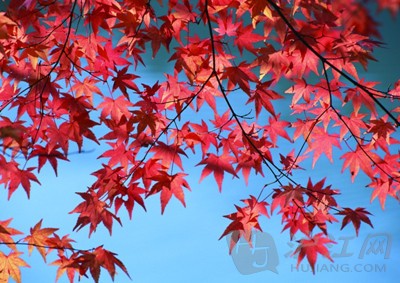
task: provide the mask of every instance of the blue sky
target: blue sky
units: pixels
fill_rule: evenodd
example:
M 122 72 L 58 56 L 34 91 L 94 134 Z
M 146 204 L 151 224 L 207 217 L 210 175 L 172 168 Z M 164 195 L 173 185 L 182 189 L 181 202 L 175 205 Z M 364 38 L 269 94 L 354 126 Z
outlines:
M 245 187 L 243 180 L 232 180 L 226 175 L 222 193 L 219 193 L 213 178 L 209 177 L 199 184 L 200 166 L 189 172 L 192 192 L 186 193 L 186 209 L 174 198 L 167 207 L 164 216 L 160 214 L 159 196 L 150 198 L 146 201 L 147 213 L 139 207 L 135 208 L 132 221 L 128 221 L 126 213 L 122 212 L 124 227 L 114 225 L 112 237 L 103 226 L 88 239 L 87 227 L 77 233 L 72 231 L 77 216 L 68 214 L 81 200 L 74 192 L 84 191 L 93 181 L 89 174 L 98 169 L 100 162 L 97 158 L 103 150 L 88 142 L 84 147 L 89 153 L 70 155 L 70 163 L 60 162 L 58 171 L 60 175 L 56 178 L 50 166 L 46 165 L 41 172 L 41 186 L 33 186 L 30 201 L 22 190 L 17 191 L 10 202 L 6 201 L 6 190 L 1 190 L 2 208 L 0 214 L 0 219 L 14 218 L 12 226 L 27 232 L 30 227 L 43 218 L 43 227 L 61 227 L 58 235 L 69 234 L 77 241 L 76 248 L 88 249 L 103 244 L 105 248 L 117 253 L 128 269 L 132 278 L 131 281 L 120 271 L 114 282 L 188 282 L 194 283 L 211 282 L 287 282 L 291 280 L 298 282 L 351 282 L 357 280 L 361 282 L 372 282 L 378 280 L 385 282 L 397 282 L 400 275 L 400 227 L 397 222 L 400 217 L 399 204 L 389 198 L 384 212 L 377 201 L 370 204 L 370 190 L 364 188 L 368 180 L 359 176 L 354 184 L 350 183 L 347 173 L 340 175 L 341 162 L 331 164 L 323 157 L 313 172 L 305 171 L 296 172 L 296 180 L 306 182 L 310 174 L 315 182 L 326 176 L 328 184 L 341 189 L 343 195 L 340 200 L 342 206 L 354 207 L 363 206 L 375 215 L 372 218 L 375 229 L 362 225 L 358 238 L 354 238 L 355 234 L 354 229 L 347 227 L 341 232 L 338 226 L 331 228 L 331 234 L 339 244 L 331 247 L 332 253 L 337 254 L 334 266 L 328 261 L 319 257 L 316 276 L 311 274 L 305 260 L 299 271 L 295 270 L 296 259 L 286 256 L 294 250 L 287 233 L 280 233 L 282 228 L 279 217 L 275 215 L 270 219 L 262 222 L 263 229 L 271 236 L 276 247 L 275 256 L 266 259 L 277 263 L 277 274 L 269 270 L 265 270 L 244 275 L 254 263 L 255 259 L 240 251 L 236 265 L 228 251 L 227 240 L 217 240 L 229 222 L 221 216 L 234 212 L 234 205 L 250 194 L 256 194 L 260 184 L 266 183 L 259 176 L 251 180 L 249 187 Z M 399 39 L 394 36 L 400 29 L 399 21 L 393 22 L 386 12 L 380 16 L 384 21 L 383 40 L 390 44 L 376 56 L 382 61 L 374 65 L 367 79 L 393 83 L 400 75 L 400 56 L 397 50 L 400 45 Z M 22 269 L 22 282 L 54 282 L 57 268 L 47 266 L 35 250 L 27 261 L 32 267 Z M 257 264 L 263 264 L 262 257 L 273 248 L 269 244 L 260 244 Z M 105 283 L 112 282 L 108 274 L 103 270 L 100 282 Z M 385 259 L 379 247 L 386 252 L 386 245 L 390 243 L 389 256 Z M 65 275 L 58 281 L 63 283 L 68 281 Z M 83 278 L 81 282 L 93 282 Z M 155 78 L 149 74 L 148 80 Z

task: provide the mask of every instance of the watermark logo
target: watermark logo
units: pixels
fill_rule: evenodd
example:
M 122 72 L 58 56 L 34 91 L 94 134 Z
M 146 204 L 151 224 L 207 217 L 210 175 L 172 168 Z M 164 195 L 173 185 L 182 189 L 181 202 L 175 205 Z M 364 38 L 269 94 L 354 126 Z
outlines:
M 273 272 L 278 273 L 277 267 L 279 264 L 279 259 L 275 243 L 273 238 L 270 234 L 263 232 L 257 231 L 253 231 L 251 238 L 251 245 L 243 238 L 240 239 L 232 250 L 231 255 L 234 263 L 238 271 L 242 274 L 246 275 L 268 270 Z M 227 236 L 228 244 L 229 245 L 231 239 Z
M 386 265 L 381 263 L 377 264 L 372 261 L 376 260 L 389 259 L 392 246 L 392 235 L 388 233 L 375 233 L 366 235 L 365 239 L 352 236 L 343 236 L 336 239 L 330 236 L 331 239 L 337 242 L 336 246 L 332 244 L 326 246 L 335 262 L 328 264 L 317 264 L 315 267 L 316 272 L 386 272 Z M 279 256 L 273 237 L 268 233 L 257 231 L 252 232 L 251 244 L 242 238 L 237 243 L 232 250 L 231 256 L 236 267 L 240 273 L 245 275 L 268 270 L 278 274 Z M 296 268 L 296 263 L 290 264 L 289 269 L 292 272 L 312 272 L 308 262 L 304 261 Z M 286 258 L 291 257 L 298 243 L 294 240 L 287 243 L 290 249 L 283 254 Z M 227 236 L 228 246 L 231 239 Z M 297 258 L 296 254 L 293 259 Z
M 359 255 L 359 259 L 363 259 L 365 257 L 369 255 L 383 255 L 385 259 L 389 259 L 392 245 L 392 237 L 390 234 L 386 233 L 379 233 L 375 234 L 369 234 L 366 238 L 360 251 Z

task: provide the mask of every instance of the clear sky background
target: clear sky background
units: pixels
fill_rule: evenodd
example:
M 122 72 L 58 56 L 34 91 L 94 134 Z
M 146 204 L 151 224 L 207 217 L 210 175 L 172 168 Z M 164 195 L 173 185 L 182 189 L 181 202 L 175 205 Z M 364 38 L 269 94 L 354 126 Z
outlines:
M 10 225 L 26 232 L 42 218 L 44 227 L 61 227 L 59 235 L 69 234 L 77 241 L 76 248 L 87 249 L 103 244 L 106 249 L 116 252 L 129 270 L 132 281 L 119 270 L 115 282 L 187 282 L 193 283 L 212 282 L 288 282 L 292 280 L 299 282 L 376 282 L 397 282 L 400 275 L 400 206 L 394 200 L 388 199 L 385 210 L 381 210 L 378 201 L 370 203 L 371 190 L 363 188 L 369 180 L 359 176 L 354 184 L 350 183 L 347 172 L 343 175 L 339 174 L 342 163 L 338 159 L 333 166 L 326 158 L 321 158 L 313 172 L 303 171 L 296 172 L 296 180 L 305 183 L 311 174 L 314 182 L 326 176 L 326 183 L 341 189 L 340 205 L 350 207 L 365 207 L 375 215 L 371 218 L 375 228 L 362 224 L 358 238 L 350 225 L 341 232 L 339 223 L 329 228 L 332 236 L 339 244 L 330 248 L 335 260 L 333 264 L 319 256 L 317 266 L 317 275 L 312 275 L 305 259 L 299 271 L 295 269 L 296 259 L 289 256 L 295 243 L 290 241 L 288 233 L 281 231 L 280 216 L 274 215 L 271 219 L 262 221 L 263 230 L 271 235 L 276 248 L 274 256 L 266 259 L 277 263 L 277 273 L 265 270 L 249 274 L 243 274 L 254 261 L 245 255 L 237 260 L 236 265 L 229 253 L 226 239 L 217 240 L 230 222 L 221 216 L 234 212 L 234 205 L 250 194 L 254 194 L 265 181 L 259 176 L 251 180 L 247 188 L 242 181 L 232 180 L 226 175 L 222 193 L 218 192 L 217 186 L 212 177 L 206 178 L 202 183 L 198 183 L 202 167 L 197 167 L 188 173 L 192 191 L 186 194 L 186 209 L 175 198 L 168 204 L 165 213 L 161 215 L 158 195 L 146 200 L 147 213 L 140 207 L 135 207 L 132 221 L 128 221 L 126 212 L 121 211 L 124 227 L 114 225 L 111 238 L 103 226 L 89 238 L 87 227 L 78 232 L 72 232 L 77 216 L 67 214 L 82 200 L 74 192 L 84 191 L 94 180 L 89 174 L 98 169 L 101 161 L 97 159 L 104 149 L 88 142 L 84 147 L 87 153 L 70 155 L 70 163 L 59 162 L 59 176 L 55 177 L 50 166 L 46 165 L 42 170 L 40 179 L 42 186 L 33 185 L 30 201 L 22 190 L 17 191 L 10 202 L 6 202 L 7 194 L 5 190 L 0 191 L 1 206 L 0 219 L 15 218 Z M 389 44 L 377 54 L 380 63 L 372 64 L 367 79 L 387 82 L 382 85 L 383 89 L 400 77 L 400 56 L 398 52 L 400 45 L 400 22 L 391 20 L 388 13 L 382 13 L 379 18 L 383 25 L 383 41 Z M 22 282 L 55 282 L 56 268 L 45 265 L 39 253 L 35 251 L 27 261 L 32 268 L 22 268 Z M 156 73 L 141 74 L 149 83 L 158 80 Z M 100 283 L 112 282 L 105 269 L 101 275 Z M 256 264 L 263 264 L 259 260 L 265 251 L 260 248 Z M 261 248 L 269 246 L 269 252 L 274 248 L 269 244 L 257 244 Z M 58 282 L 69 282 L 64 275 Z M 303 167 L 309 168 L 310 162 L 305 162 Z M 84 278 L 80 282 L 93 282 Z

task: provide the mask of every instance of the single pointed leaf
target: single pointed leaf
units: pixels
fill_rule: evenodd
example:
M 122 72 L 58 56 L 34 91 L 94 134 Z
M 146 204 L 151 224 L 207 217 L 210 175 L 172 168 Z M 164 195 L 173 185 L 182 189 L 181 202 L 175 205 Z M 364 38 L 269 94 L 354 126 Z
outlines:
M 0 252 L 0 282 L 9 282 L 9 278 L 11 278 L 17 282 L 17 283 L 21 283 L 21 274 L 20 267 L 30 267 L 24 260 L 20 258 L 21 252 L 12 251 L 10 254 L 6 255 L 1 251 Z
M 200 178 L 200 182 L 212 172 L 216 181 L 220 192 L 222 189 L 222 184 L 225 172 L 231 173 L 234 177 L 238 177 L 231 163 L 235 160 L 230 156 L 226 155 L 218 156 L 210 152 L 201 162 L 196 165 L 205 165 Z
M 296 249 L 293 255 L 298 254 L 297 268 L 305 256 L 306 257 L 312 269 L 313 273 L 315 273 L 315 264 L 317 259 L 318 253 L 325 257 L 331 261 L 333 261 L 327 248 L 326 245 L 330 243 L 336 243 L 333 241 L 326 237 L 323 233 L 319 233 L 312 237 L 299 240 L 299 245 Z
M 23 240 L 29 244 L 28 250 L 30 255 L 34 247 L 38 250 L 42 257 L 45 262 L 46 262 L 46 254 L 47 256 L 46 248 L 49 244 L 49 239 L 53 234 L 55 232 L 59 229 L 55 228 L 41 228 L 42 223 L 41 219 L 34 227 L 30 229 L 30 235 L 26 236 Z
M 344 215 L 344 217 L 342 223 L 341 230 L 351 221 L 356 231 L 356 235 L 358 236 L 359 229 L 361 221 L 373 227 L 372 223 L 367 215 L 371 215 L 371 213 L 370 213 L 363 208 L 358 207 L 354 210 L 350 208 L 343 208 L 340 212 L 336 213 L 340 215 Z

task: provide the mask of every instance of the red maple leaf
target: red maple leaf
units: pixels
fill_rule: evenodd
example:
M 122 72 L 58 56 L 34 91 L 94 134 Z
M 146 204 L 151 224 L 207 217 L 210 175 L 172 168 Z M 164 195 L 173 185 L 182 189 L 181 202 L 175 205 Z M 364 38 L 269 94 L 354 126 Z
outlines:
M 253 32 L 254 30 L 252 26 L 248 25 L 244 27 L 241 24 L 237 30 L 237 36 L 234 41 L 234 43 L 238 48 L 241 54 L 242 54 L 244 49 L 253 53 L 255 53 L 255 48 L 254 44 L 257 42 L 264 40 L 264 37 L 258 34 Z
M 217 19 L 218 28 L 214 28 L 214 30 L 218 32 L 218 34 L 222 36 L 226 35 L 229 36 L 233 36 L 237 35 L 238 28 L 239 28 L 241 24 L 233 21 L 232 13 L 229 13 L 229 15 L 226 15 L 226 10 L 222 10 L 224 11 L 221 11 L 220 15 Z
M 378 162 L 379 156 L 375 153 L 367 149 L 368 148 L 361 149 L 360 146 L 357 146 L 356 150 L 344 154 L 339 158 L 344 159 L 343 167 L 342 168 L 342 172 L 347 168 L 349 168 L 351 175 L 352 182 L 354 182 L 355 177 L 359 174 L 360 167 L 364 173 L 368 176 L 372 178 L 374 176 L 373 169 L 371 165 L 372 161 Z
M 293 255 L 298 254 L 297 269 L 299 265 L 304 258 L 306 256 L 309 263 L 312 269 L 313 273 L 315 273 L 315 265 L 317 258 L 318 254 L 320 254 L 327 258 L 333 262 L 329 252 L 325 245 L 332 243 L 337 243 L 326 237 L 323 233 L 319 233 L 314 236 L 304 239 L 299 240 L 299 245 L 294 252 Z
M 290 202 L 296 201 L 301 206 L 304 202 L 304 197 L 305 189 L 298 185 L 294 186 L 290 182 L 290 184 L 286 186 L 282 186 L 282 188 L 280 189 L 275 189 L 272 198 L 273 200 L 271 206 L 271 212 L 272 214 L 276 207 L 280 206 L 281 208 L 282 209 L 288 206 Z
M 184 198 L 183 186 L 184 187 L 189 190 L 190 190 L 189 184 L 187 182 L 184 178 L 188 174 L 179 173 L 171 175 L 164 171 L 159 171 L 158 175 L 153 176 L 151 179 L 157 182 L 151 187 L 151 188 L 146 197 L 161 192 L 160 198 L 161 202 L 161 213 L 163 214 L 166 206 L 170 200 L 173 195 L 185 206 L 186 206 Z
M 180 156 L 181 155 L 183 155 L 187 157 L 186 153 L 179 147 L 175 145 L 168 145 L 160 141 L 155 145 L 153 146 L 151 150 L 154 154 L 154 158 L 160 160 L 162 165 L 168 168 L 172 165 L 170 164 L 175 164 L 182 170 L 183 170 L 182 163 Z
M 371 120 L 371 125 L 367 132 L 369 132 L 373 133 L 373 137 L 377 140 L 380 138 L 382 138 L 387 142 L 385 143 L 390 144 L 390 135 L 395 132 L 395 129 L 392 123 L 386 121 L 386 119 L 379 119 L 377 120 Z
M 118 99 L 114 99 L 107 97 L 105 97 L 103 102 L 101 102 L 98 106 L 98 108 L 102 108 L 101 117 L 105 119 L 106 117 L 110 115 L 112 119 L 116 121 L 117 122 L 120 120 L 123 115 L 128 118 L 132 115 L 128 108 L 129 107 L 133 106 L 133 105 L 127 98 L 123 96 L 120 96 L 116 98 Z
M 388 195 L 391 195 L 397 199 L 399 198 L 395 195 L 395 191 L 392 188 L 392 183 L 393 183 L 392 179 L 388 179 L 387 177 L 382 177 L 381 179 L 377 178 L 372 179 L 374 180 L 367 186 L 373 188 L 373 191 L 371 197 L 371 203 L 377 196 L 378 198 L 382 209 L 386 208 L 385 207 L 386 199 Z
M 70 268 L 74 268 L 79 270 L 80 275 L 85 275 L 89 269 L 91 275 L 96 283 L 100 282 L 99 281 L 101 267 L 107 270 L 113 281 L 116 273 L 116 265 L 130 278 L 129 274 L 126 268 L 122 262 L 116 257 L 116 254 L 109 251 L 103 248 L 101 245 L 92 251 L 81 251 L 79 257 L 67 260 L 67 261 L 71 262 L 67 266 L 61 262 L 57 262 L 54 264 L 60 265 L 61 271 L 67 267 Z
M 48 143 L 45 148 L 40 145 L 35 145 L 34 148 L 29 157 L 29 159 L 36 157 L 38 157 L 38 173 L 47 161 L 50 163 L 57 177 L 58 173 L 57 171 L 58 163 L 57 159 L 65 160 L 68 161 L 68 160 L 65 156 L 65 155 L 58 151 L 59 146 L 54 147 L 50 149 Z
M 228 155 L 222 155 L 218 156 L 212 153 L 208 153 L 204 159 L 196 165 L 205 165 L 200 178 L 200 182 L 212 172 L 216 181 L 220 192 L 222 189 L 222 184 L 224 176 L 224 172 L 227 172 L 238 178 L 237 174 L 232 166 L 232 162 L 234 161 L 234 158 Z
M 288 173 L 292 175 L 292 170 L 295 169 L 300 169 L 304 170 L 304 168 L 303 168 L 298 165 L 299 163 L 307 158 L 305 155 L 295 156 L 294 152 L 294 148 L 287 156 L 282 156 L 284 155 L 280 154 L 280 163 L 284 166 L 283 169 L 284 170 L 288 172 Z
M 253 83 L 258 81 L 258 79 L 250 69 L 250 66 L 244 62 L 243 62 L 238 65 L 239 66 L 226 67 L 224 72 L 222 76 L 222 79 L 228 79 L 227 89 L 232 91 L 237 84 L 244 92 L 250 96 L 251 95 L 250 90 L 250 83 Z
M 344 217 L 342 223 L 341 230 L 351 221 L 356 231 L 356 235 L 358 236 L 359 229 L 361 221 L 373 227 L 372 223 L 367 215 L 371 215 L 371 213 L 370 213 L 363 208 L 358 207 L 354 210 L 350 208 L 344 208 L 339 212 L 336 214 L 340 215 L 344 215 Z
M 398 133 L 400 80 L 392 87 L 376 89 L 379 83 L 359 79 L 359 65 L 366 69 L 380 43 L 374 39 L 380 34 L 375 16 L 363 1 L 280 1 L 266 0 L 160 1 L 155 5 L 147 0 L 123 1 L 112 0 L 90 1 L 91 5 L 83 5 L 83 1 L 12 0 L 3 2 L 0 16 L 0 181 L 10 197 L 20 188 L 29 196 L 45 164 L 49 163 L 57 175 L 60 160 L 67 160 L 77 147 L 79 153 L 94 146 L 101 151 L 98 155 L 106 161 L 92 174 L 94 181 L 87 191 L 78 194 L 82 199 L 71 213 L 78 213 L 75 230 L 88 226 L 90 236 L 100 224 L 111 232 L 114 221 L 122 223 L 118 216 L 123 206 L 130 218 L 137 203 L 145 209 L 146 196 L 159 194 L 162 214 L 174 197 L 185 206 L 184 190 L 189 188 L 190 165 L 201 165 L 200 182 L 212 173 L 220 192 L 227 172 L 237 178 L 239 174 L 259 197 L 249 196 L 227 218 L 231 221 L 222 236 L 231 236 L 230 249 L 242 238 L 251 241 L 252 230 L 261 230 L 260 217 L 277 210 L 284 229 L 293 237 L 298 231 L 306 235 L 296 250 L 300 261 L 306 256 L 314 271 L 318 253 L 330 258 L 326 250 L 329 240 L 314 230 L 327 234 L 328 223 L 337 221 L 331 211 L 338 210 L 343 217 L 342 228 L 352 222 L 358 235 L 361 222 L 372 225 L 364 208 L 339 210 L 338 191 L 325 184 L 325 177 L 316 182 L 292 176 L 302 160 L 302 168 L 313 167 L 323 154 L 332 162 L 341 155 L 343 176 L 353 181 L 361 170 L 370 179 L 371 201 L 377 198 L 383 209 L 388 196 L 398 200 L 400 188 L 399 138 Z M 76 250 L 68 236 L 60 237 L 54 233 L 57 228 L 41 228 L 41 220 L 24 239 L 30 253 L 35 245 L 43 259 L 53 250 L 58 279 L 64 272 L 72 283 L 75 276 L 91 276 L 99 283 L 101 269 L 106 269 L 114 280 L 117 266 L 128 272 L 114 254 L 100 247 L 90 250 Z M 13 250 L 9 256 L 0 251 L 0 281 L 20 281 L 20 267 L 26 265 L 21 259 L 15 239 L 19 231 L 9 227 L 10 220 L 0 221 L 0 239 Z M 377 7 L 395 13 L 400 9 L 399 0 L 377 0 Z M 289 154 L 281 152 L 288 142 L 297 142 Z M 259 185 L 254 178 L 259 172 L 265 178 Z M 188 151 L 192 152 L 191 160 L 182 160 Z M 278 184 L 278 188 L 269 189 L 272 184 Z M 271 209 L 265 202 L 271 198 Z M 286 90 L 285 100 L 280 92 Z
M 332 147 L 333 145 L 339 148 L 341 148 L 339 141 L 339 136 L 336 134 L 330 134 L 326 132 L 323 128 L 318 127 L 314 127 L 314 128 L 311 134 L 310 139 L 308 142 L 309 146 L 305 153 L 313 151 L 314 152 L 312 166 L 313 168 L 323 152 L 333 164 L 332 151 Z
M 144 201 L 142 196 L 140 195 L 144 195 L 147 191 L 139 186 L 138 183 L 133 183 L 127 188 L 129 189 L 125 189 L 126 193 L 122 195 L 122 196 L 115 199 L 115 214 L 116 214 L 123 203 L 129 215 L 129 218 L 132 219 L 132 214 L 135 202 L 136 203 L 138 203 L 146 212 L 146 209 Z
M 273 117 L 269 117 L 268 122 L 269 120 L 269 126 L 268 124 L 265 128 L 267 129 L 267 133 L 271 139 L 273 145 L 277 145 L 277 137 L 280 136 L 292 142 L 292 141 L 287 132 L 285 128 L 289 126 L 291 124 L 289 122 L 281 120 L 280 118 L 280 114 L 277 114 L 277 115 Z
M 210 131 L 206 122 L 202 120 L 201 125 L 199 124 L 192 123 L 191 125 L 196 132 L 196 134 L 202 139 L 201 146 L 203 158 L 209 150 L 211 144 L 215 146 L 216 149 L 218 146 L 217 136 L 215 132 Z
M 275 110 L 272 103 L 272 100 L 282 99 L 283 97 L 273 90 L 272 89 L 268 89 L 273 81 L 274 80 L 272 80 L 258 84 L 257 85 L 256 89 L 252 95 L 251 95 L 246 104 L 249 104 L 250 102 L 254 102 L 255 106 L 256 116 L 257 119 L 263 107 L 265 109 L 274 116 L 276 115 Z
M 79 230 L 90 223 L 89 236 L 95 231 L 99 223 L 103 223 L 106 228 L 108 229 L 110 234 L 112 234 L 112 229 L 113 219 L 114 219 L 121 224 L 121 222 L 119 218 L 109 210 L 110 205 L 100 199 L 94 190 L 89 190 L 89 192 L 83 193 L 76 193 L 79 195 L 85 200 L 82 202 L 71 211 L 70 214 L 75 213 L 79 213 L 79 216 L 73 230 Z
M 133 80 L 140 77 L 138 76 L 133 74 L 129 74 L 127 73 L 128 69 L 128 65 L 122 69 L 118 71 L 115 67 L 116 76 L 112 79 L 114 82 L 113 87 L 113 91 L 118 88 L 120 89 L 123 94 L 128 100 L 129 96 L 130 95 L 126 92 L 128 88 L 137 91 L 135 92 L 140 92 L 138 87 L 137 86 L 133 81 L 135 81 Z
M 258 218 L 260 214 L 269 217 L 266 207 L 268 203 L 264 201 L 258 201 L 253 195 L 248 199 L 242 200 L 247 206 L 243 207 L 235 206 L 237 212 L 224 216 L 232 221 L 225 230 L 222 234 L 219 239 L 231 234 L 229 251 L 231 252 L 233 248 L 242 237 L 251 245 L 252 234 L 254 229 L 261 231 L 262 230 L 259 224 Z
M 4 157 L 0 155 L 0 175 L 1 177 L 0 182 L 8 187 L 8 200 L 11 196 L 18 188 L 20 185 L 24 189 L 29 199 L 30 195 L 31 183 L 32 181 L 40 184 L 40 183 L 36 176 L 31 172 L 36 168 L 30 167 L 26 169 L 22 169 L 18 168 L 18 163 L 14 161 L 7 162 Z

